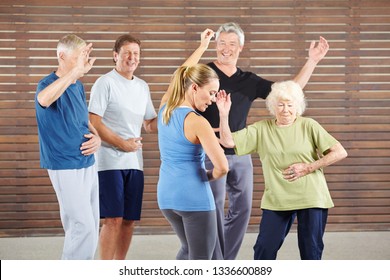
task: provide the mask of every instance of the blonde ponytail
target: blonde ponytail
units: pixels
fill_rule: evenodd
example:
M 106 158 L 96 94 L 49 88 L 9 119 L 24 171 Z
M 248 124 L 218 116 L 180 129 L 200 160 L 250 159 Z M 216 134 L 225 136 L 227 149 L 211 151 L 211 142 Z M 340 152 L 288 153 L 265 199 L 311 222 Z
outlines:
M 172 91 L 167 101 L 166 106 L 164 109 L 163 114 L 163 120 L 164 124 L 168 124 L 173 110 L 181 104 L 185 99 L 185 77 L 188 71 L 189 67 L 181 66 L 175 71 L 172 82 L 171 83 L 173 84 Z
M 213 79 L 218 79 L 218 76 L 214 70 L 208 66 L 204 64 L 197 64 L 193 66 L 182 66 L 177 69 L 174 74 L 173 78 L 171 82 L 172 88 L 171 94 L 170 94 L 163 112 L 163 120 L 164 124 L 168 124 L 172 114 L 173 110 L 182 104 L 185 100 L 185 96 L 186 92 L 190 87 L 193 83 L 199 85 L 197 86 L 202 87 Z

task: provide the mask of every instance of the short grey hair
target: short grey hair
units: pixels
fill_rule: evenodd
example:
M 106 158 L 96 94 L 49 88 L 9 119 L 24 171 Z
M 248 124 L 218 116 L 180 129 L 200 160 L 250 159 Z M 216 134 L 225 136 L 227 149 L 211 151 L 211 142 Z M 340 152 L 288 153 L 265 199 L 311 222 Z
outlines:
M 218 40 L 220 33 L 235 33 L 238 37 L 240 46 L 242 46 L 244 45 L 245 37 L 244 33 L 240 26 L 236 23 L 232 22 L 228 22 L 220 26 L 216 33 L 215 38 L 217 40 Z
M 297 111 L 297 115 L 302 115 L 306 108 L 306 101 L 305 96 L 302 89 L 299 84 L 292 80 L 287 80 L 289 81 L 276 82 L 271 86 L 271 91 L 266 99 L 266 106 L 269 111 L 271 115 L 276 116 L 275 108 L 279 100 L 290 100 L 296 103 Z
M 63 36 L 59 41 L 57 45 L 57 58 L 59 58 L 60 51 L 61 52 L 65 52 L 72 51 L 86 45 L 86 42 L 81 38 L 74 34 L 70 34 Z

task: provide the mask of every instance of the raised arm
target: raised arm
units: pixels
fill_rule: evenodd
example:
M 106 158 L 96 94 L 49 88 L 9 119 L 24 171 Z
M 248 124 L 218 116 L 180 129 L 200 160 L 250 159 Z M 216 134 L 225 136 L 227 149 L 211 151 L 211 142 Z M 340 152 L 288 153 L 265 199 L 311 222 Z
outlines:
M 207 49 L 211 39 L 214 35 L 214 33 L 211 29 L 207 29 L 202 32 L 201 37 L 201 42 L 199 46 L 190 56 L 182 65 L 183 66 L 191 66 L 196 65 L 199 61 L 203 54 Z M 168 88 L 168 89 L 162 98 L 160 105 L 160 107 L 166 103 L 171 93 L 173 85 L 172 81 Z
M 58 79 L 54 82 L 38 93 L 37 98 L 39 104 L 43 107 L 48 107 L 58 99 L 65 91 L 71 84 L 76 82 L 76 80 L 80 78 L 91 69 L 96 58 L 89 58 L 89 55 L 92 50 L 92 42 L 83 48 L 80 53 L 77 59 L 77 62 L 74 67 L 65 73 Z M 65 53 L 61 52 L 59 58 L 64 60 L 68 59 Z
M 201 34 L 201 41 L 199 46 L 190 56 L 182 65 L 183 66 L 192 66 L 197 64 L 201 58 L 203 54 L 207 49 L 209 45 L 210 41 L 214 35 L 214 32 L 210 29 L 205 29 Z
M 222 145 L 227 148 L 234 148 L 235 146 L 232 135 L 229 125 L 228 121 L 230 108 L 231 106 L 231 101 L 230 94 L 228 94 L 223 90 L 222 90 L 218 93 L 216 103 L 219 111 L 220 121 L 219 131 L 220 137 L 219 141 L 221 145 Z
M 303 89 L 306 85 L 310 78 L 314 70 L 317 65 L 325 56 L 329 49 L 329 47 L 328 43 L 326 39 L 322 37 L 321 36 L 317 46 L 315 41 L 312 41 L 310 45 L 309 52 L 309 57 L 305 64 L 297 75 L 295 76 L 294 81 L 298 83 L 301 87 Z

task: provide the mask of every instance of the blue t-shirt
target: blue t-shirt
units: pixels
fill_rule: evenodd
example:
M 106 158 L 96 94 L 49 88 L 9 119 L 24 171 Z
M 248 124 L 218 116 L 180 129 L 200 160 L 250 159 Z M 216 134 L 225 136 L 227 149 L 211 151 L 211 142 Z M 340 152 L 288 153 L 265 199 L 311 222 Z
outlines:
M 82 143 L 88 140 L 84 135 L 90 133 L 88 126 L 88 113 L 84 88 L 80 80 L 69 86 L 59 98 L 47 108 L 42 107 L 37 100 L 37 94 L 60 77 L 53 72 L 38 83 L 35 99 L 36 117 L 38 126 L 38 130 L 40 153 L 40 164 L 42 168 L 56 170 L 85 168 L 93 165 L 95 160 L 93 155 L 88 156 L 84 156 L 81 152 L 80 148 Z
M 184 130 L 184 121 L 187 115 L 195 110 L 188 107 L 181 107 L 177 108 L 173 111 L 168 125 L 163 124 L 162 113 L 165 107 L 164 105 L 158 113 L 158 140 L 161 158 L 161 162 L 157 193 L 158 203 L 160 209 L 170 209 L 182 211 L 210 211 L 215 209 L 215 204 L 213 196 L 207 176 L 204 162 L 205 154 L 201 145 L 192 143 L 185 137 Z

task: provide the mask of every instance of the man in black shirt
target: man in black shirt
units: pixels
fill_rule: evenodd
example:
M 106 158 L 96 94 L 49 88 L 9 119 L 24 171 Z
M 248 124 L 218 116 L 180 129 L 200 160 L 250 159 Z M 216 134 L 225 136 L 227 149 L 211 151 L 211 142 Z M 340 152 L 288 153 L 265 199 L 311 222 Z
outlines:
M 223 178 L 210 182 L 217 208 L 218 238 L 213 259 L 221 259 L 232 260 L 236 258 L 248 226 L 252 205 L 253 183 L 253 168 L 251 156 L 236 156 L 233 149 L 225 149 L 225 153 L 229 163 L 229 173 Z M 237 23 L 226 23 L 221 26 L 216 33 L 216 44 L 217 60 L 207 64 L 216 71 L 220 79 L 220 88 L 231 94 L 232 105 L 229 116 L 229 125 L 232 133 L 246 127 L 247 118 L 252 102 L 258 98 L 264 99 L 268 96 L 273 82 L 262 78 L 251 72 L 243 71 L 237 67 L 237 62 L 244 45 L 244 33 Z M 306 85 L 317 64 L 326 54 L 329 48 L 327 41 L 321 36 L 319 43 L 311 42 L 308 60 L 294 79 L 302 88 Z M 217 106 L 214 104 L 201 114 L 207 119 L 218 135 L 219 121 L 219 114 Z M 229 207 L 225 216 L 224 209 L 226 191 L 228 195 Z M 212 164 L 206 157 L 206 169 L 211 169 Z

